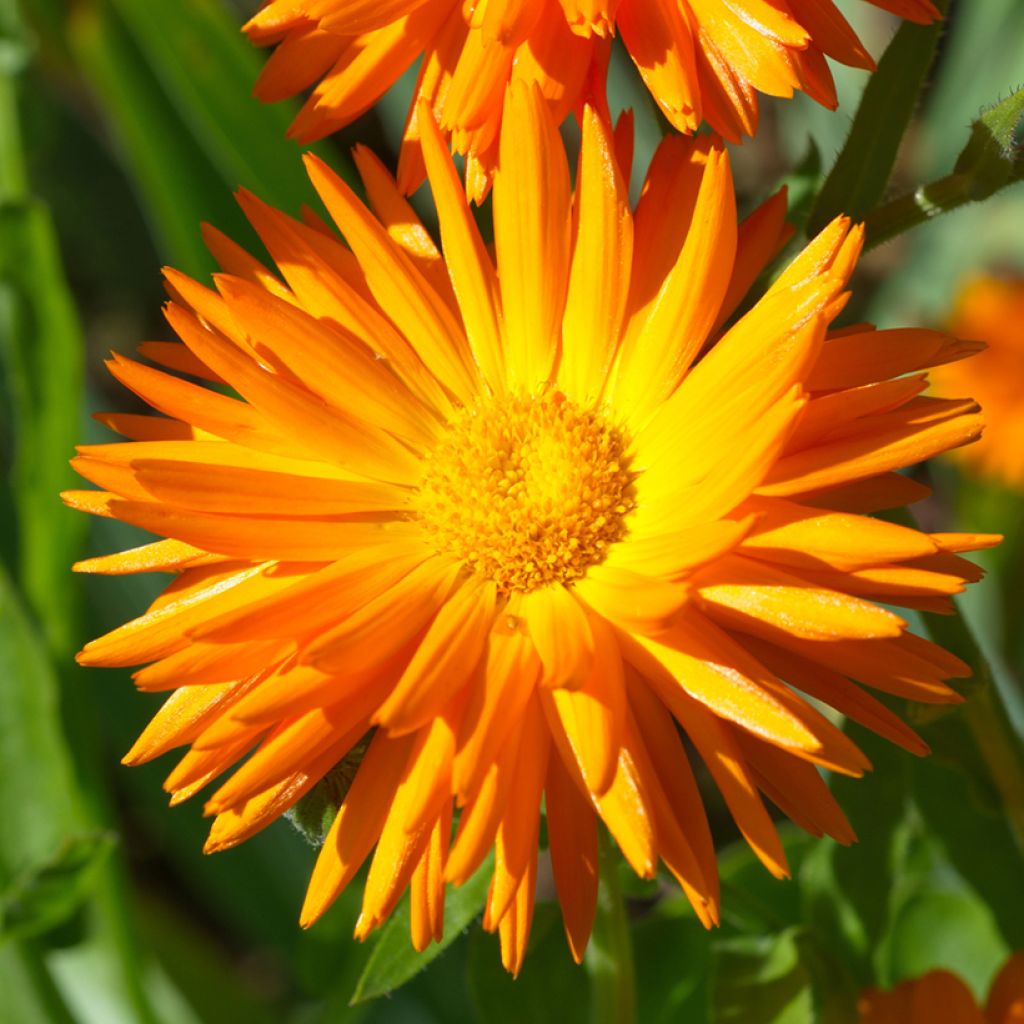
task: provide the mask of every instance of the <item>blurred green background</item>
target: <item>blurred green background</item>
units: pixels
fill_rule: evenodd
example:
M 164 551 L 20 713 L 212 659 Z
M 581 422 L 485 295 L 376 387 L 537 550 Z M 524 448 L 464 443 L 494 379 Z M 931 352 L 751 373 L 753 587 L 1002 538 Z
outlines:
M 237 31 L 252 3 L 202 0 L 0 0 L 0 459 L 0 1018 L 13 1024 L 165 1024 L 366 1021 L 585 1021 L 601 1016 L 589 980 L 600 975 L 600 942 L 580 969 L 569 958 L 549 878 L 543 878 L 530 954 L 518 983 L 503 975 L 494 939 L 475 926 L 449 928 L 450 946 L 421 974 L 400 921 L 363 946 L 349 938 L 358 908 L 358 881 L 313 930 L 301 932 L 296 918 L 315 851 L 283 821 L 227 854 L 204 857 L 200 800 L 169 811 L 160 785 L 172 759 L 128 771 L 118 762 L 161 699 L 135 693 L 126 673 L 81 670 L 72 655 L 88 639 L 138 614 L 160 588 L 159 579 L 73 577 L 71 561 L 138 543 L 130 528 L 65 511 L 56 493 L 77 484 L 66 463 L 76 442 L 106 439 L 91 411 L 134 408 L 101 367 L 107 353 L 168 335 L 160 315 L 162 263 L 200 276 L 213 268 L 198 231 L 204 220 L 260 251 L 230 195 L 241 184 L 293 214 L 313 198 L 294 145 L 282 138 L 294 108 L 261 106 L 249 95 L 263 57 Z M 862 843 L 848 850 L 786 830 L 795 880 L 776 883 L 739 844 L 714 793 L 707 796 L 722 849 L 724 925 L 707 935 L 672 885 L 623 879 L 629 897 L 641 1022 L 851 1023 L 852 994 L 867 983 L 887 985 L 938 964 L 954 968 L 980 995 L 1010 948 L 1024 949 L 1024 835 L 1013 832 L 1008 801 L 1024 797 L 1020 699 L 1019 544 L 986 556 L 991 577 L 970 596 L 967 610 L 996 670 L 996 689 L 979 677 L 974 712 L 917 721 L 936 754 L 921 763 L 857 731 L 877 770 L 863 781 L 834 783 Z M 884 195 L 891 196 L 949 173 L 981 108 L 1005 96 L 1024 79 L 1024 8 L 1018 0 L 956 1 Z M 1024 188 L 1016 187 L 927 225 L 867 255 L 859 272 L 851 315 L 886 326 L 941 323 L 962 278 L 981 269 L 1024 269 Z M 837 67 L 842 106 L 834 115 L 804 99 L 766 103 L 758 140 L 734 151 L 740 208 L 747 211 L 787 180 L 798 218 L 842 148 L 868 76 Z M 1020 532 L 1021 497 L 942 465 L 933 470 L 929 526 Z M 345 173 L 349 144 L 369 141 L 392 167 L 412 79 L 408 76 L 372 114 L 317 149 Z M 637 110 L 637 183 L 662 130 L 623 53 L 616 53 L 610 82 L 613 105 Z M 891 39 L 896 21 L 857 0 L 842 5 L 876 57 Z M 970 638 L 947 621 L 938 639 L 977 660 Z M 478 906 L 471 892 L 448 910 L 468 921 Z M 429 197 L 417 200 L 429 221 Z

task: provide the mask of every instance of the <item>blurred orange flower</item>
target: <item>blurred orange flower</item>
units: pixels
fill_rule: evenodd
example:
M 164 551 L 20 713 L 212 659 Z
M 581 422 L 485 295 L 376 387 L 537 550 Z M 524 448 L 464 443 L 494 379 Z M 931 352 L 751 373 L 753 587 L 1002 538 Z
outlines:
M 916 979 L 905 981 L 890 991 L 871 989 L 862 994 L 859 1006 L 861 1024 L 993 1024 L 1022 1024 L 1024 1020 L 1024 953 L 1014 953 L 1005 964 L 992 984 L 984 1010 L 979 1007 L 967 986 L 957 975 L 945 970 L 934 970 Z
M 423 57 L 406 128 L 399 172 L 400 187 L 410 192 L 423 178 L 417 111 L 422 100 L 433 110 L 455 150 L 468 155 L 467 190 L 477 200 L 486 193 L 495 158 L 504 93 L 510 82 L 537 83 L 556 122 L 588 100 L 601 104 L 611 37 L 619 34 L 662 112 L 677 130 L 692 134 L 704 121 L 733 142 L 757 130 L 758 92 L 787 98 L 799 89 L 833 109 L 837 100 L 826 56 L 853 67 L 873 68 L 873 61 L 831 0 L 557 0 L 320 0 L 270 0 L 244 27 L 253 43 L 278 46 L 259 79 L 256 94 L 271 102 L 314 87 L 290 132 L 304 143 L 334 132 L 370 108 L 419 57 Z M 940 17 L 930 0 L 868 0 L 876 6 L 923 24 Z
M 440 132 L 423 110 L 424 151 L 440 220 L 443 257 L 382 166 L 363 148 L 355 154 L 376 217 L 320 160 L 308 158 L 310 177 L 350 249 L 319 221 L 297 222 L 242 192 L 241 204 L 279 268 L 276 274 L 212 229 L 206 238 L 223 267 L 214 291 L 170 270 L 167 318 L 184 343 L 146 342 L 140 352 L 172 373 L 115 355 L 110 371 L 162 416 L 105 415 L 103 421 L 130 441 L 84 447 L 74 465 L 101 489 L 66 494 L 71 506 L 147 529 L 167 539 L 76 566 L 93 573 L 174 572 L 173 580 L 147 613 L 86 646 L 84 665 L 137 665 L 140 690 L 174 691 L 125 760 L 135 765 L 186 743 L 192 746 L 165 783 L 178 803 L 248 757 L 209 799 L 211 852 L 237 844 L 282 814 L 353 749 L 362 761 L 316 862 L 301 920 L 308 925 L 327 909 L 373 851 L 357 935 L 379 926 L 411 884 L 413 941 L 419 949 L 441 934 L 445 881 L 461 884 L 496 850 L 484 926 L 500 931 L 505 966 L 518 971 L 531 925 L 542 798 L 557 889 L 573 954 L 581 958 L 594 917 L 599 820 L 641 877 L 665 862 L 706 924 L 719 919 L 715 852 L 680 727 L 710 771 L 748 842 L 775 875 L 786 875 L 786 859 L 762 793 L 810 833 L 855 838 L 817 768 L 860 776 L 869 761 L 807 698 L 826 703 L 918 755 L 926 745 L 865 688 L 937 704 L 961 699 L 943 680 L 969 674 L 958 658 L 910 632 L 892 605 L 942 611 L 978 570 L 958 553 L 993 543 L 989 536 L 920 533 L 864 514 L 918 500 L 927 490 L 895 471 L 977 437 L 981 424 L 974 402 L 923 397 L 926 367 L 971 355 L 975 347 L 930 330 L 826 332 L 844 304 L 862 233 L 839 218 L 807 246 L 748 313 L 722 329 L 786 234 L 782 193 L 737 225 L 730 165 L 720 140 L 671 136 L 661 144 L 635 211 L 626 192 L 627 135 L 586 109 L 575 193 L 555 121 L 537 88 L 515 84 L 506 99 L 494 193 L 495 256 L 484 245 Z
M 1024 278 L 979 277 L 969 282 L 959 294 L 950 322 L 950 330 L 958 336 L 985 342 L 988 350 L 963 365 L 943 367 L 933 378 L 936 392 L 955 394 L 964 389 L 979 400 L 985 409 L 986 431 L 980 442 L 963 453 L 963 461 L 978 471 L 1015 488 L 1024 487 L 1024 404 L 1021 399 L 1024 382 Z

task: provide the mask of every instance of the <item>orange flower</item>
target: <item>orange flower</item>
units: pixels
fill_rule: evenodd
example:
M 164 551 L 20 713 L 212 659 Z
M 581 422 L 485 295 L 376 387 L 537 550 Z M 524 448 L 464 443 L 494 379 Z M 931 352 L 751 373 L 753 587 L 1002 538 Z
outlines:
M 988 349 L 962 366 L 946 367 L 934 377 L 936 391 L 955 393 L 964 387 L 985 405 L 987 426 L 985 437 L 964 456 L 964 463 L 1017 489 L 1024 487 L 1024 409 L 1020 398 L 1024 380 L 1024 277 L 1012 278 L 980 277 L 968 283 L 959 294 L 949 327 L 957 335 L 986 342 Z
M 236 844 L 277 818 L 354 748 L 369 744 L 316 863 L 301 919 L 310 925 L 350 881 L 374 848 L 357 935 L 380 925 L 411 883 L 413 941 L 420 949 L 441 933 L 445 881 L 463 883 L 496 848 L 484 925 L 500 931 L 505 965 L 518 971 L 531 922 L 543 797 L 554 873 L 573 955 L 582 956 L 594 914 L 599 819 L 638 874 L 649 878 L 663 860 L 708 925 L 719 919 L 715 853 L 679 726 L 703 758 L 749 843 L 774 874 L 786 875 L 786 860 L 761 792 L 811 833 L 855 838 L 816 768 L 860 776 L 868 760 L 805 696 L 825 702 L 919 755 L 926 745 L 860 685 L 917 701 L 959 701 L 943 680 L 968 674 L 960 660 L 907 630 L 890 605 L 942 610 L 977 570 L 958 554 L 995 538 L 918 532 L 864 515 L 918 499 L 926 490 L 895 470 L 976 438 L 981 425 L 974 402 L 923 397 L 924 367 L 970 355 L 975 347 L 928 330 L 825 332 L 844 304 L 862 233 L 839 218 L 803 251 L 749 313 L 723 332 L 725 322 L 786 235 L 781 193 L 737 226 L 729 159 L 717 139 L 665 139 L 633 212 L 621 169 L 629 145 L 587 108 L 575 194 L 556 125 L 536 88 L 513 86 L 506 101 L 494 195 L 495 257 L 484 246 L 442 136 L 424 111 L 424 150 L 440 221 L 443 258 L 381 165 L 363 148 L 355 153 L 376 216 L 318 159 L 307 158 L 312 181 L 350 248 L 320 223 L 298 223 L 243 192 L 240 203 L 279 267 L 279 277 L 213 230 L 207 239 L 224 269 L 213 291 L 172 270 L 167 318 L 184 343 L 144 343 L 141 353 L 174 373 L 115 355 L 111 372 L 163 416 L 107 415 L 102 421 L 131 441 L 83 447 L 75 467 L 103 490 L 68 493 L 68 504 L 150 530 L 167 539 L 76 566 L 90 572 L 172 571 L 176 577 L 147 613 L 84 648 L 84 665 L 135 665 L 140 690 L 174 692 L 126 758 L 131 765 L 191 743 L 166 783 L 178 803 L 251 754 L 209 799 L 211 852 Z
M 970 990 L 958 976 L 946 970 L 934 970 L 916 979 L 905 981 L 887 992 L 872 988 L 863 993 L 859 1002 L 860 1024 L 965 1024 L 1022 1024 L 1024 1020 L 1024 953 L 1014 953 L 1002 968 L 991 986 L 984 1011 L 978 1007 Z
M 759 92 L 787 98 L 800 89 L 831 109 L 838 103 L 826 56 L 854 67 L 873 68 L 873 61 L 831 0 L 557 0 L 372 0 L 270 0 L 244 27 L 253 43 L 277 46 L 259 80 L 255 93 L 266 102 L 282 99 L 313 86 L 312 93 L 290 129 L 293 136 L 304 143 L 336 131 L 370 108 L 419 56 L 423 57 L 405 134 L 398 180 L 404 191 L 412 191 L 424 177 L 419 147 L 418 102 L 428 103 L 457 152 L 469 154 L 467 190 L 478 201 L 486 192 L 496 155 L 503 96 L 511 81 L 538 84 L 557 122 L 588 100 L 601 102 L 611 37 L 618 32 L 665 117 L 681 132 L 693 133 L 703 120 L 731 141 L 756 132 Z M 870 0 L 875 6 L 924 24 L 940 16 L 930 0 Z

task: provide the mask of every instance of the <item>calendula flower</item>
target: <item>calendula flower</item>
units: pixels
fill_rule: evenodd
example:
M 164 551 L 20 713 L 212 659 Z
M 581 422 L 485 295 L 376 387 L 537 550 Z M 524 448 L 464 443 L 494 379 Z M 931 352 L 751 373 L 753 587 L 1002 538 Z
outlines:
M 955 974 L 946 970 L 934 970 L 918 978 L 905 981 L 890 991 L 871 989 L 862 994 L 859 1005 L 860 1024 L 953 1024 L 1022 1024 L 1024 1020 L 1024 953 L 1015 953 L 1010 957 L 993 982 L 984 1009 L 979 1007 L 967 985 Z
M 536 87 L 516 85 L 506 101 L 494 194 L 495 255 L 483 243 L 440 131 L 421 108 L 425 156 L 440 222 L 443 257 L 381 165 L 362 148 L 355 155 L 376 216 L 316 157 L 307 157 L 310 178 L 350 248 L 318 221 L 298 222 L 242 192 L 241 204 L 277 265 L 280 277 L 212 230 L 207 239 L 224 269 L 212 290 L 170 270 L 167 318 L 184 343 L 144 343 L 141 353 L 172 373 L 115 355 L 110 371 L 162 416 L 105 415 L 102 420 L 130 441 L 84 447 L 74 465 L 102 490 L 67 494 L 71 505 L 148 529 L 166 539 L 77 566 L 90 572 L 172 571 L 176 576 L 148 613 L 86 646 L 79 659 L 88 665 L 147 665 L 134 675 L 142 691 L 174 691 L 125 760 L 137 764 L 186 743 L 192 746 L 166 781 L 177 803 L 247 758 L 209 799 L 211 852 L 236 844 L 282 814 L 340 761 L 353 779 L 316 862 L 300 920 L 314 922 L 372 854 L 357 935 L 382 923 L 411 884 L 412 938 L 419 949 L 441 934 L 445 882 L 462 883 L 496 850 L 484 925 L 500 931 L 505 966 L 519 970 L 532 918 L 542 798 L 554 875 L 573 955 L 581 957 L 594 915 L 599 820 L 641 877 L 665 863 L 708 925 L 719 918 L 715 853 L 680 728 L 706 763 L 748 842 L 777 876 L 787 863 L 762 793 L 805 829 L 854 839 L 817 767 L 859 776 L 869 764 L 856 745 L 805 698 L 824 702 L 918 754 L 925 744 L 863 687 L 929 703 L 960 699 L 943 680 L 968 673 L 961 661 L 908 630 L 891 605 L 942 610 L 977 570 L 958 553 L 992 542 L 988 537 L 923 533 L 863 515 L 918 499 L 926 489 L 895 471 L 978 436 L 974 402 L 923 397 L 924 367 L 969 355 L 975 347 L 933 331 L 851 329 L 827 339 L 861 244 L 861 230 L 838 218 L 798 256 L 756 305 L 726 331 L 722 326 L 786 236 L 781 193 L 737 226 L 729 161 L 719 140 L 673 136 L 662 142 L 635 212 L 627 195 L 628 130 L 613 133 L 594 109 L 586 109 L 575 192 L 556 124 Z
M 468 155 L 466 186 L 475 200 L 485 195 L 496 156 L 504 93 L 511 82 L 536 83 L 557 122 L 588 100 L 601 102 L 611 38 L 618 33 L 662 112 L 677 130 L 691 134 L 705 121 L 730 141 L 757 131 L 759 93 L 788 98 L 799 89 L 833 110 L 838 102 L 826 57 L 858 68 L 873 69 L 873 61 L 832 0 L 530 0 L 485 0 L 458 3 L 453 0 L 270 0 L 244 27 L 253 43 L 277 46 L 260 77 L 255 93 L 267 102 L 314 88 L 290 130 L 303 143 L 336 131 L 370 108 L 421 55 L 422 61 L 404 137 L 398 182 L 408 192 L 422 181 L 423 167 L 418 145 L 420 103 L 427 103 L 456 150 Z M 930 0 L 868 0 L 878 7 L 915 22 L 926 23 L 940 17 Z
M 957 299 L 950 323 L 950 329 L 959 335 L 985 342 L 988 350 L 961 366 L 944 367 L 933 380 L 937 393 L 954 394 L 964 387 L 984 404 L 988 428 L 982 441 L 963 453 L 963 462 L 978 472 L 1017 489 L 1024 487 L 1024 411 L 1020 397 L 1024 381 L 1024 277 L 977 277 L 965 285 Z

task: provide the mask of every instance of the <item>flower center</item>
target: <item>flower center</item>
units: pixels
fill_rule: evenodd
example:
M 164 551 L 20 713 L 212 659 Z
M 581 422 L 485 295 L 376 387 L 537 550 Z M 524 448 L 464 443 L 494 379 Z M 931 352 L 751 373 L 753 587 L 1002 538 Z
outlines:
M 502 592 L 529 591 L 553 582 L 571 583 L 605 558 L 610 545 L 626 536 L 626 516 L 634 508 L 633 479 L 624 457 L 624 438 L 594 411 L 583 410 L 556 391 L 537 398 L 517 397 L 463 411 L 452 423 L 446 436 L 427 460 L 417 503 L 417 515 L 438 551 L 455 555 L 475 571 L 495 581 Z

